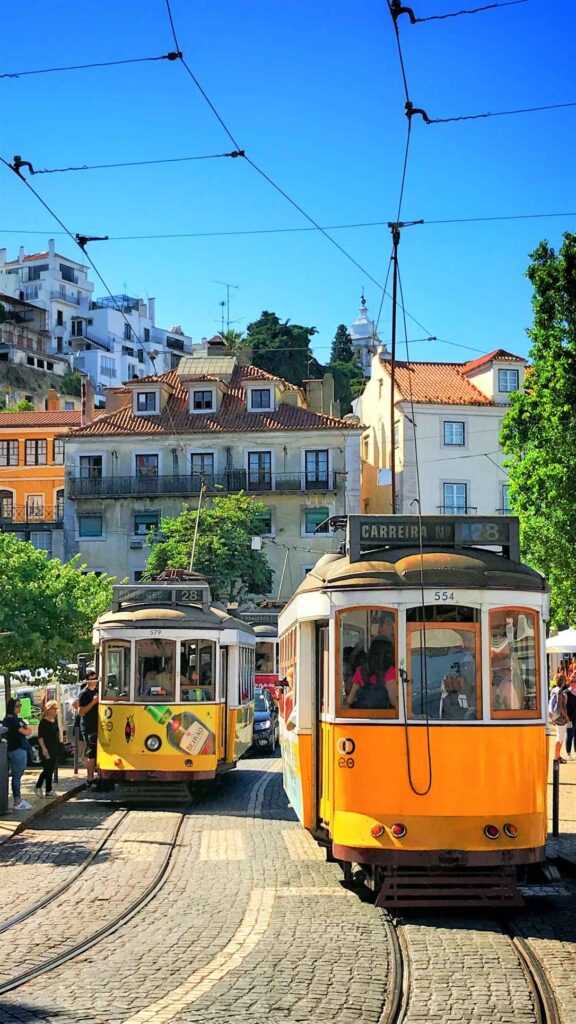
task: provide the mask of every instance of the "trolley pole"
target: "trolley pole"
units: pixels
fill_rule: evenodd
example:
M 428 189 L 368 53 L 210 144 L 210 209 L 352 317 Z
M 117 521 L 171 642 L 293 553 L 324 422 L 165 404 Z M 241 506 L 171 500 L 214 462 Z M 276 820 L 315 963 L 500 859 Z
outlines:
M 556 758 L 553 762 L 552 787 L 552 834 L 556 839 L 559 835 L 559 815 L 560 793 L 560 762 Z
M 396 514 L 396 466 L 395 443 L 395 379 L 396 357 L 397 321 L 397 303 L 398 269 L 397 255 L 400 238 L 400 231 L 401 223 L 388 223 L 392 233 L 393 249 L 392 257 L 393 267 L 392 298 L 392 324 L 390 378 L 391 382 L 390 409 L 390 458 L 391 480 L 391 508 L 392 514 Z

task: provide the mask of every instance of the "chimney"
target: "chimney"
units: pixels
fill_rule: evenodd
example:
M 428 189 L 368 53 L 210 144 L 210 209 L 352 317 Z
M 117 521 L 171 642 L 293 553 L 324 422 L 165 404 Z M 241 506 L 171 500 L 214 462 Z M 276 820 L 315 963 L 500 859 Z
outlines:
M 94 417 L 94 390 L 90 379 L 87 375 L 83 375 L 81 383 L 81 421 L 80 425 L 84 426 L 90 423 Z
M 51 412 L 56 412 L 60 410 L 60 398 L 58 393 L 55 388 L 51 388 L 47 391 L 45 405 L 46 411 Z
M 23 246 L 20 246 L 18 256 L 18 262 L 23 262 L 25 254 L 25 250 Z
M 0 248 L 0 267 L 4 267 L 6 260 L 7 251 L 6 248 Z
M 49 239 L 48 246 L 48 251 L 50 255 L 54 255 L 55 253 L 55 241 L 52 237 L 52 239 Z
M 156 299 L 154 298 L 148 298 L 148 317 L 154 327 L 155 323 L 156 305 L 155 307 Z

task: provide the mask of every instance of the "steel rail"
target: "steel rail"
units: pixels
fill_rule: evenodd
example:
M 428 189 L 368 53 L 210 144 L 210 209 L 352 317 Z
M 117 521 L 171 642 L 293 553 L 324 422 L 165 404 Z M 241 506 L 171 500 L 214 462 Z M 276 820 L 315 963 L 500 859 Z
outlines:
M 545 969 L 541 962 L 531 948 L 527 940 L 516 932 L 511 921 L 506 921 L 506 932 L 522 965 L 528 984 L 532 992 L 539 1024 L 561 1024 L 561 1016 L 553 989 L 550 983 Z
M 76 958 L 104 939 L 112 935 L 130 921 L 154 899 L 166 882 L 173 855 L 183 823 L 187 815 L 182 813 L 170 839 L 159 868 L 154 877 L 142 893 L 132 903 L 128 908 L 120 913 L 108 923 L 63 952 L 28 970 L 0 984 L 0 996 L 20 988 L 28 982 L 51 971 Z
M 385 924 L 391 949 L 391 970 L 392 978 L 385 1004 L 380 1017 L 378 1024 L 400 1024 L 404 1020 L 408 1004 L 410 984 L 409 963 L 408 952 L 399 927 L 388 911 L 385 918 Z
M 29 918 L 48 904 L 68 890 L 95 860 L 111 837 L 117 830 L 130 812 L 126 810 L 119 819 L 107 832 L 88 856 L 70 878 L 51 890 L 28 907 L 8 918 L 0 921 L 0 935 Z

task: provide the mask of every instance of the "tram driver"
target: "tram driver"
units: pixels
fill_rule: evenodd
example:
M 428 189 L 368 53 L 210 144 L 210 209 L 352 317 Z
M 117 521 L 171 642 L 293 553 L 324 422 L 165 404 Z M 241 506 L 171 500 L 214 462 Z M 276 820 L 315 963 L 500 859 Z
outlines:
M 372 640 L 368 653 L 367 661 L 357 667 L 354 673 L 350 690 L 346 697 L 346 703 L 349 708 L 389 710 L 397 708 L 397 673 L 394 663 L 394 644 L 390 637 L 381 632 Z

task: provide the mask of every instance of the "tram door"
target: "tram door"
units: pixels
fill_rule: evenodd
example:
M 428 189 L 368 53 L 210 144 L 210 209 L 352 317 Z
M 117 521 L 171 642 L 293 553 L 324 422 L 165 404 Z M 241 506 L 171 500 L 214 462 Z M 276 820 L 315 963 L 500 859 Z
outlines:
M 328 710 L 329 704 L 329 656 L 328 623 L 316 623 L 316 667 L 315 712 L 314 716 L 315 724 L 316 801 L 316 813 L 317 823 L 328 822 L 330 818 L 330 809 L 329 798 L 332 782 L 331 776 L 332 768 L 332 759 L 330 755 L 329 734 L 327 723 L 321 720 Z
M 220 737 L 221 743 L 222 759 L 227 762 L 228 756 L 227 744 L 228 742 L 228 713 L 229 699 L 228 688 L 229 684 L 228 673 L 228 647 L 221 647 L 220 654 L 220 678 L 221 694 L 223 695 L 224 703 L 222 707 Z

